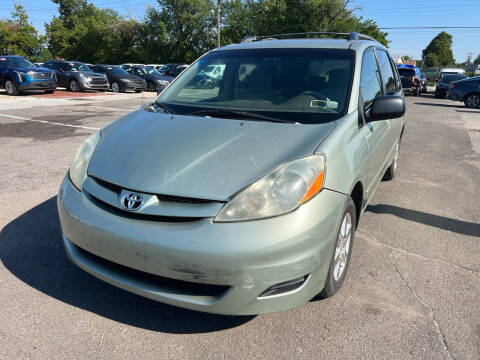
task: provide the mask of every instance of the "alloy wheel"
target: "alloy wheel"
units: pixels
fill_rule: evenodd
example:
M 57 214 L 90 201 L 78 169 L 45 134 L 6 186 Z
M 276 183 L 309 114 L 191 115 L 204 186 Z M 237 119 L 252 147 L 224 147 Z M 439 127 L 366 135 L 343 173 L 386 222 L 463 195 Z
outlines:
M 120 90 L 119 84 L 115 82 L 114 82 L 111 87 L 112 87 L 112 91 L 116 93 L 118 93 Z
M 75 80 L 71 80 L 70 83 L 70 88 L 72 92 L 76 92 L 79 91 L 79 87 L 77 81 Z
M 480 96 L 475 94 L 472 94 L 468 96 L 466 100 L 466 105 L 471 108 L 474 108 L 479 107 L 480 103 Z
M 7 80 L 5 84 L 5 88 L 8 95 L 13 95 L 14 91 L 14 85 L 12 81 L 11 80 Z
M 348 256 L 350 251 L 351 240 L 352 234 L 352 221 L 351 216 L 349 212 L 344 215 L 338 236 L 335 252 L 333 277 L 336 282 L 341 278 L 345 271 L 348 260 Z
M 153 92 L 155 92 L 156 91 L 155 86 L 155 84 L 151 82 L 149 82 L 148 85 L 148 91 Z

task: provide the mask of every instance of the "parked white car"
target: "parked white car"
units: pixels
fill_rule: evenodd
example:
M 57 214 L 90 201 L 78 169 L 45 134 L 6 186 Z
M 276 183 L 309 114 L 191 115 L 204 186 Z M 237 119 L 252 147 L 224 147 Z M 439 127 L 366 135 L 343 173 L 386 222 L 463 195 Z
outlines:
M 437 79 L 440 80 L 444 75 L 451 74 L 465 75 L 465 71 L 464 69 L 454 68 L 444 68 L 440 70 L 438 74 Z

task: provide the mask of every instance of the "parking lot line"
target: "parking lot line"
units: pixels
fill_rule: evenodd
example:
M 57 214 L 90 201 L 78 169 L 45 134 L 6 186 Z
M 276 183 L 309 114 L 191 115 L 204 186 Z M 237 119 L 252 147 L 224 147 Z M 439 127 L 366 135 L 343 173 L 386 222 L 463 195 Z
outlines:
M 78 128 L 90 130 L 99 130 L 99 128 L 75 125 L 65 124 L 55 122 L 51 122 L 42 120 L 29 119 L 27 118 L 10 115 L 4 114 L 0 114 L 0 116 L 12 118 L 21 120 L 26 121 L 41 123 L 52 125 L 54 125 L 68 127 Z

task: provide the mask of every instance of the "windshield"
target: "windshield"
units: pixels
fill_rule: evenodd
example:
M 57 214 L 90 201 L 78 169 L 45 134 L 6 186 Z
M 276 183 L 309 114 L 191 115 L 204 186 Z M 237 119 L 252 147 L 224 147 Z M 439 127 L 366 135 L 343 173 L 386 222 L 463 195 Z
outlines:
M 128 75 L 128 71 L 127 73 L 125 70 L 118 67 L 111 67 L 107 68 L 107 72 L 113 75 Z
M 445 82 L 446 83 L 455 81 L 459 80 L 467 78 L 466 77 L 466 75 L 461 75 L 455 74 L 457 75 L 450 74 L 452 75 L 448 74 L 447 75 L 443 75 L 441 82 Z
M 32 63 L 25 59 L 21 57 L 0 57 L 0 64 L 4 64 L 6 67 L 19 68 L 36 68 L 36 66 Z
M 153 68 L 147 67 L 145 67 L 144 70 L 145 70 L 147 74 L 152 75 L 158 76 L 162 76 L 158 71 Z
M 70 71 L 91 71 L 89 67 L 85 64 L 76 62 L 71 62 L 73 63 L 64 63 L 65 70 Z
M 399 68 L 398 71 L 401 77 L 402 76 L 411 77 L 416 76 L 416 73 L 414 69 L 403 68 Z
M 354 52 L 350 50 L 314 49 L 297 49 L 258 49 L 214 51 L 205 56 L 191 66 L 156 99 L 157 103 L 165 105 L 176 112 L 184 114 L 208 110 L 230 110 L 256 113 L 260 115 L 303 123 L 317 123 L 339 119 L 346 110 L 348 102 L 354 65 Z M 213 76 L 212 68 L 220 70 Z

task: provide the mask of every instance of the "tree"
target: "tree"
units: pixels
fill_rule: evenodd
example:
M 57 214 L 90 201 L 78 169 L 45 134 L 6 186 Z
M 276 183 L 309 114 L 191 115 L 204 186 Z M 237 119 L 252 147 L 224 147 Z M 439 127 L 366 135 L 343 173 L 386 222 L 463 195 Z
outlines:
M 346 32 L 357 31 L 371 36 L 388 46 L 387 33 L 380 31 L 376 23 L 371 20 L 365 20 L 354 15 L 354 10 L 347 8 L 351 0 L 305 0 L 301 1 L 279 0 L 245 0 L 227 0 L 224 4 L 222 36 L 226 43 L 237 42 L 243 37 L 249 35 L 271 35 L 284 33 L 307 32 Z
M 451 48 L 453 43 L 452 35 L 451 35 L 443 31 L 434 38 L 422 52 L 422 59 L 424 60 L 425 66 L 430 67 L 446 66 L 448 65 L 455 64 L 455 60 L 453 56 L 453 53 Z
M 22 5 L 14 4 L 14 11 L 12 11 L 12 17 L 8 20 L 0 20 L 0 54 L 13 54 L 22 56 L 36 61 L 41 55 L 44 50 L 43 45 L 43 38 L 38 35 L 37 31 L 29 22 L 28 16 L 23 6 Z
M 474 64 L 479 65 L 480 65 L 480 53 L 475 59 L 473 62 Z

